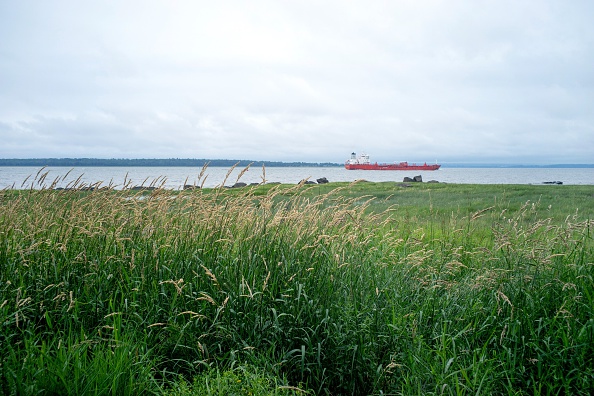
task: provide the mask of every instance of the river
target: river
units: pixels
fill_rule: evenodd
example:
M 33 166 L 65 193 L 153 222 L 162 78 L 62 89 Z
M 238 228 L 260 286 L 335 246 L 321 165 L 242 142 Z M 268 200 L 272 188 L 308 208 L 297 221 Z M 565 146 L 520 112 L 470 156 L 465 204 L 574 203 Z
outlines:
M 245 168 L 236 168 L 230 172 L 230 168 L 214 167 L 207 168 L 200 178 L 201 168 L 183 167 L 133 167 L 129 168 L 117 167 L 54 167 L 41 169 L 36 167 L 0 167 L 0 189 L 11 188 L 21 189 L 30 188 L 66 187 L 73 184 L 76 180 L 86 185 L 100 182 L 104 186 L 110 184 L 116 188 L 124 186 L 158 185 L 171 189 L 181 189 L 186 184 L 210 187 L 233 184 L 239 180 L 246 183 L 275 182 L 295 184 L 304 179 L 314 180 L 324 177 L 331 182 L 343 181 L 350 182 L 361 179 L 376 182 L 392 181 L 402 182 L 403 178 L 421 175 L 424 182 L 433 180 L 444 183 L 477 184 L 542 184 L 546 182 L 558 181 L 566 185 L 594 185 L 594 168 L 451 168 L 443 167 L 436 171 L 377 171 L 347 170 L 341 167 L 269 167 L 264 170 L 260 167 L 253 167 L 241 174 Z

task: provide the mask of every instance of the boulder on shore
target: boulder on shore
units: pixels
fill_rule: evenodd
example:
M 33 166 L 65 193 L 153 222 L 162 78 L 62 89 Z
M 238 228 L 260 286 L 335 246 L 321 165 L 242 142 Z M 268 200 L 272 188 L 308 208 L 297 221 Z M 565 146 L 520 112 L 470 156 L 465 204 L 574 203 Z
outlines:
M 406 177 L 404 177 L 403 182 L 422 182 L 422 176 L 420 175 L 416 176 L 412 177 L 414 178 Z
M 152 191 L 157 189 L 157 187 L 151 186 L 136 186 L 129 188 L 134 191 Z
M 321 177 L 323 178 L 316 179 L 316 180 L 318 184 L 322 184 L 329 183 L 329 182 L 326 177 Z

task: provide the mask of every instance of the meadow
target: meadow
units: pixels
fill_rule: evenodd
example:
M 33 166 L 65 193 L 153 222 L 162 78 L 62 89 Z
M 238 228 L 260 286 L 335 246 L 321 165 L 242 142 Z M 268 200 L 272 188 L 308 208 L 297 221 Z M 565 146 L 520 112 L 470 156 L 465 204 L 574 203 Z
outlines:
M 590 394 L 594 392 L 594 190 L 593 186 L 467 185 L 416 183 L 412 184 L 360 182 L 317 185 L 264 185 L 233 189 L 163 190 L 141 191 L 76 188 L 59 192 L 50 188 L 0 191 L 0 394 L 44 394 L 289 395 L 343 395 Z

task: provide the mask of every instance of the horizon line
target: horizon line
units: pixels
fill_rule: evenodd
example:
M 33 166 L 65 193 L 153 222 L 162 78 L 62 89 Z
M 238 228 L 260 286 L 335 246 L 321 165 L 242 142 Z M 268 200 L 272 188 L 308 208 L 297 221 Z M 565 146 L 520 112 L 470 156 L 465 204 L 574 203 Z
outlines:
M 115 162 L 121 161 L 172 162 L 172 163 L 186 161 L 197 162 L 205 162 L 204 165 L 211 162 L 224 162 L 228 164 L 223 166 L 244 164 L 261 164 L 266 165 L 266 163 L 275 164 L 298 165 L 309 165 L 342 166 L 345 164 L 340 162 L 292 161 L 266 160 L 230 159 L 219 158 L 215 159 L 199 158 L 159 158 L 155 157 L 151 158 L 124 158 L 76 157 L 31 157 L 27 158 L 0 158 L 0 166 L 79 166 L 85 164 L 73 163 L 74 161 Z M 475 167 L 575 167 L 594 167 L 594 163 L 555 163 L 543 164 L 500 162 L 471 162 L 450 161 L 441 163 L 442 166 L 462 167 L 466 166 Z M 53 164 L 46 164 L 42 165 L 41 161 L 58 162 Z M 130 164 L 120 164 L 114 163 L 110 166 L 125 166 Z M 195 166 L 195 164 L 176 165 L 177 166 Z M 141 166 L 151 166 L 149 163 Z M 28 165 L 26 162 L 32 162 Z

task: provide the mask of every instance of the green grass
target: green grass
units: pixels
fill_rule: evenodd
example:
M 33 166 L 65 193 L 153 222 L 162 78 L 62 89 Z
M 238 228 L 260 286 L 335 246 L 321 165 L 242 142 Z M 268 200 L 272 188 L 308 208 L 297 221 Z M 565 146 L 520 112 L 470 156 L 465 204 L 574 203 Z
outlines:
M 594 389 L 594 246 L 592 237 L 594 194 L 591 186 L 544 186 L 412 184 L 362 182 L 307 186 L 263 186 L 240 189 L 138 192 L 105 190 L 87 191 L 0 191 L 0 394 L 262 394 L 266 395 L 337 394 L 590 394 Z
M 267 373 L 262 370 L 249 365 L 244 365 L 236 368 L 222 372 L 216 369 L 207 370 L 194 378 L 192 383 L 187 382 L 182 376 L 166 393 L 169 396 L 185 396 L 189 395 L 204 396 L 254 395 L 271 396 L 276 396 L 300 394 L 308 394 L 303 389 L 288 385 L 277 378 Z

